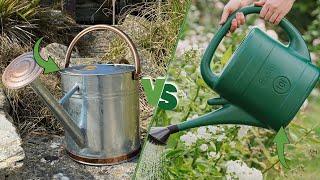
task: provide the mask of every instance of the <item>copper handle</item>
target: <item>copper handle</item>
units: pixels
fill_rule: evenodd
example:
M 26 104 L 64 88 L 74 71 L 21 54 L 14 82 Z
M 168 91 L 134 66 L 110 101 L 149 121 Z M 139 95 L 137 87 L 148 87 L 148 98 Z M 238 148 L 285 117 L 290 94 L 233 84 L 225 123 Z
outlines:
M 138 54 L 137 50 L 133 42 L 132 41 L 124 32 L 117 28 L 113 26 L 105 25 L 93 25 L 95 26 L 91 26 L 83 30 L 76 36 L 75 37 L 70 44 L 67 50 L 65 60 L 65 68 L 67 68 L 69 67 L 71 54 L 74 47 L 78 40 L 86 34 L 92 31 L 99 30 L 108 30 L 113 32 L 120 36 L 128 44 L 135 61 L 135 74 L 137 78 L 141 71 L 140 62 L 140 58 Z

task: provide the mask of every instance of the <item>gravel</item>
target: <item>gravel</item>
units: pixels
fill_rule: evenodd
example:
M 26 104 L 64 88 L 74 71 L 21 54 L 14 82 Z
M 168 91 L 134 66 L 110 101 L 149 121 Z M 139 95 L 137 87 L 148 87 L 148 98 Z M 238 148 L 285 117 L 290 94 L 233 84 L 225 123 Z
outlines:
M 102 179 L 123 180 L 130 179 L 134 172 L 135 167 L 137 163 L 137 159 L 134 159 L 133 161 L 117 165 L 109 166 L 90 166 L 81 164 L 74 161 L 69 158 L 65 151 L 63 147 L 63 141 L 64 137 L 58 136 L 49 135 L 35 134 L 24 139 L 23 148 L 25 151 L 26 156 L 24 160 L 24 165 L 19 169 L 14 171 L 10 171 L 0 172 L 0 179 L 43 179 L 66 180 L 70 180 L 74 179 L 78 180 L 85 179 Z

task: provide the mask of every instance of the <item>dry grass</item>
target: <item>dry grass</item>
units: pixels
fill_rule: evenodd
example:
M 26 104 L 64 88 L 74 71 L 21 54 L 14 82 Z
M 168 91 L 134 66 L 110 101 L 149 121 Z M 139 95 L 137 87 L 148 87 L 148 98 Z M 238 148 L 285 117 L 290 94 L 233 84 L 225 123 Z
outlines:
M 137 47 L 142 58 L 143 75 L 146 75 L 154 77 L 165 75 L 167 65 L 170 60 L 175 47 L 180 27 L 183 21 L 188 2 L 188 1 L 171 0 L 167 2 L 150 2 L 137 4 L 127 8 L 126 12 L 121 12 L 119 27 L 130 36 Z M 128 59 L 130 56 L 130 51 L 128 51 L 127 46 L 124 42 L 117 38 L 112 41 L 109 50 L 108 48 L 103 59 Z M 130 14 L 135 14 L 134 16 Z

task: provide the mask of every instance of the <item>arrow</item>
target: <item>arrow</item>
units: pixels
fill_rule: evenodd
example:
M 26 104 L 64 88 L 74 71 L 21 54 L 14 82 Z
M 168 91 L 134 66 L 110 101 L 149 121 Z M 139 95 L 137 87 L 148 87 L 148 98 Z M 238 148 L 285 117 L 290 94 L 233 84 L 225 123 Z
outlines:
M 283 128 L 282 126 L 276 135 L 273 141 L 275 143 L 276 143 L 278 157 L 280 162 L 285 168 L 289 168 L 285 160 L 284 151 L 284 144 L 288 144 L 289 142 L 289 140 L 284 129 Z
M 40 44 L 43 38 L 39 38 L 41 39 L 38 39 L 34 46 L 33 53 L 34 59 L 37 63 L 38 65 L 44 69 L 44 74 L 52 73 L 60 70 L 58 66 L 50 56 L 49 55 L 48 60 L 44 60 L 41 56 L 39 52 L 40 46 Z

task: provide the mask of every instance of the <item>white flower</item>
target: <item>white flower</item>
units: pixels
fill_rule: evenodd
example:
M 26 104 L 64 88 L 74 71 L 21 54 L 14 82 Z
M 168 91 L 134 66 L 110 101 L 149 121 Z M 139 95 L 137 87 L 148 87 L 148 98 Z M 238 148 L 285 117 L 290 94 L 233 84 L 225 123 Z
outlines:
M 312 96 L 316 97 L 320 96 L 320 91 L 317 89 L 313 89 L 311 93 Z
M 218 127 L 221 132 L 225 131 L 224 127 L 222 126 L 218 126 Z
M 225 5 L 223 5 L 225 4 L 219 1 L 217 1 L 217 3 L 216 1 L 214 5 L 215 7 L 215 8 L 219 9 L 223 9 Z
M 211 136 L 208 132 L 207 134 L 207 128 L 205 127 L 199 127 L 197 131 L 197 137 L 200 139 L 206 139 L 206 140 L 211 138 Z
M 312 43 L 313 47 L 314 46 L 320 45 L 320 38 L 316 38 L 318 39 L 314 39 Z
M 186 77 L 187 75 L 188 74 L 184 71 L 181 71 L 180 75 L 182 76 L 180 77 Z
M 210 126 L 212 125 L 208 126 L 209 132 L 213 133 L 214 135 L 217 131 L 219 129 L 215 126 Z
M 198 135 L 199 134 L 203 134 L 206 133 L 207 130 L 206 127 L 202 126 L 204 127 L 199 127 L 197 130 Z
M 182 90 L 178 90 L 179 95 L 183 98 L 186 99 L 188 98 L 187 94 L 185 94 L 187 93 Z
M 221 142 L 221 140 L 222 142 L 225 137 L 225 134 L 224 133 L 222 134 L 217 137 L 217 141 Z
M 240 139 L 244 137 L 247 133 L 250 128 L 251 130 L 251 127 L 249 126 L 241 125 L 237 135 L 238 135 L 239 140 Z
M 220 156 L 220 153 L 213 152 L 209 152 L 209 157 L 214 159 Z
M 198 117 L 198 115 L 196 114 L 194 115 L 189 119 L 194 119 Z
M 263 178 L 261 171 L 258 170 L 254 168 L 250 168 L 243 162 L 239 160 L 233 161 L 231 160 L 226 163 L 226 176 L 227 180 L 235 179 L 244 180 L 262 180 Z
M 208 150 L 208 145 L 207 144 L 203 144 L 199 147 L 202 152 L 203 150 L 203 152 Z
M 310 57 L 313 63 L 316 64 L 318 60 L 318 57 L 315 53 L 311 52 L 310 53 Z
M 186 144 L 184 145 L 190 146 L 195 143 L 196 143 L 197 139 L 197 136 L 191 132 L 189 132 L 186 134 L 181 136 L 180 139 L 182 141 Z

